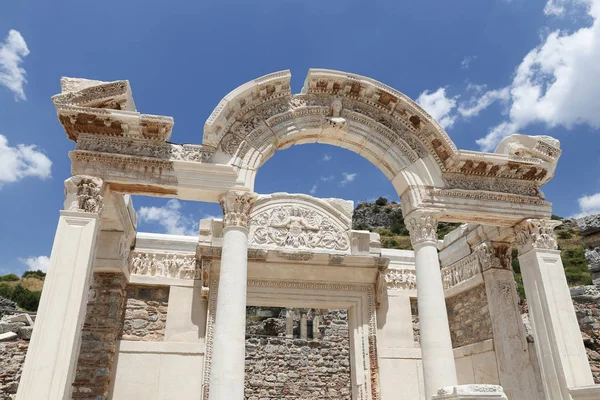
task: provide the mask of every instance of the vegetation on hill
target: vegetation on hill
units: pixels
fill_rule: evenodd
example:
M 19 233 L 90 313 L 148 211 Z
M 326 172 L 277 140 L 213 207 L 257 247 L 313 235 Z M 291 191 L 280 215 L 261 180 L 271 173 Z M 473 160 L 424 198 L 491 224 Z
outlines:
M 14 301 L 21 308 L 28 311 L 37 311 L 44 279 L 46 274 L 38 269 L 37 271 L 28 271 L 23 274 L 21 278 L 14 274 L 8 274 L 0 277 L 0 297 Z
M 412 249 L 408 230 L 405 224 L 400 204 L 393 202 L 388 202 L 387 198 L 380 197 L 374 203 L 362 202 L 357 205 L 353 215 L 353 229 L 366 230 L 379 233 L 382 247 L 396 249 Z M 591 278 L 585 258 L 585 246 L 579 234 L 579 230 L 573 221 L 567 220 L 553 214 L 552 219 L 564 221 L 563 225 L 556 228 L 556 233 L 567 280 L 570 286 L 585 285 L 593 284 Z M 512 264 L 518 286 L 519 293 L 524 299 L 524 291 L 519 262 L 517 257 L 518 252 L 514 249 Z M 461 224 L 440 222 L 438 226 L 438 239 L 442 238 Z

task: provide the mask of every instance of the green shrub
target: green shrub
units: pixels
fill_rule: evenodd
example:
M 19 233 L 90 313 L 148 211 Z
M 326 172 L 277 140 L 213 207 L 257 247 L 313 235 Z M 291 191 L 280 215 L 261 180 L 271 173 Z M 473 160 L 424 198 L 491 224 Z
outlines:
M 0 296 L 16 302 L 19 307 L 25 310 L 32 311 L 37 311 L 41 295 L 41 292 L 37 291 L 31 291 L 19 284 L 13 287 L 5 283 L 0 283 Z
M 381 229 L 377 231 L 380 235 L 381 236 L 394 236 L 394 234 L 391 230 L 387 229 Z
M 391 226 L 391 230 L 394 234 L 399 235 L 403 235 L 405 236 L 409 234 L 408 230 L 403 222 L 394 222 Z
M 16 275 L 11 273 L 3 276 L 0 276 L 0 281 L 8 282 L 11 281 L 18 281 L 20 278 Z
M 37 278 L 40 279 L 44 279 L 46 275 L 47 274 L 40 270 L 35 270 L 33 271 L 27 271 L 22 274 L 22 278 L 31 277 Z

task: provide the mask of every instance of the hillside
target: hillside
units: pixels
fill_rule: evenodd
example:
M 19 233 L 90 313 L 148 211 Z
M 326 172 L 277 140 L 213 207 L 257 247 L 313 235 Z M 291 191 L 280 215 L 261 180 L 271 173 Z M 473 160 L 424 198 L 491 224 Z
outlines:
M 22 309 L 28 311 L 37 311 L 46 273 L 39 271 L 27 271 L 20 277 L 14 274 L 8 274 L 0 277 L 0 297 L 13 301 Z
M 357 205 L 353 214 L 353 229 L 366 230 L 379 233 L 381 237 L 381 244 L 383 248 L 402 249 L 412 249 L 409 234 L 405 224 L 400 204 L 395 202 L 388 202 L 386 198 L 381 197 L 374 202 L 362 202 Z M 572 220 L 562 218 L 554 215 L 553 219 L 564 221 L 562 225 L 556 228 L 556 232 L 567 279 L 570 286 L 585 285 L 590 285 L 592 282 L 585 258 L 585 246 L 583 242 L 576 223 Z M 440 222 L 438 226 L 438 238 L 442 239 L 445 235 L 461 224 Z M 513 267 L 519 287 L 520 294 L 524 296 L 520 271 L 516 249 L 513 253 Z

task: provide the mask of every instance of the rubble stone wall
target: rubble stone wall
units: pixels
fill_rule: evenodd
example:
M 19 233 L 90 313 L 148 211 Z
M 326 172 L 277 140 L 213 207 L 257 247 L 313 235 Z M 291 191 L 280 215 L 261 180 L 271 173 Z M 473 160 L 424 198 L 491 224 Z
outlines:
M 320 338 L 316 340 L 285 338 L 285 323 L 273 323 L 273 318 L 256 323 L 268 323 L 270 327 L 281 326 L 278 336 L 270 336 L 247 334 L 257 330 L 247 326 L 246 345 L 245 400 L 306 399 L 326 399 L 351 400 L 351 390 L 350 357 L 347 314 L 346 310 L 331 310 L 326 314 L 320 316 Z
M 169 287 L 153 287 L 137 285 L 127 285 L 125 312 L 122 340 L 141 341 L 163 341 L 167 317 L 169 292 Z
M 593 376 L 596 384 L 600 384 L 600 289 L 593 285 L 575 287 L 571 288 L 571 294 L 576 313 Z
M 450 298 L 446 298 L 446 303 L 453 347 L 456 348 L 484 341 L 493 338 L 493 334 L 486 293 L 484 284 L 482 284 L 475 287 Z
M 94 273 L 92 283 L 89 291 L 86 315 L 81 335 L 81 344 L 73 388 L 72 399 L 106 399 L 108 395 L 111 371 L 116 350 L 116 343 L 122 329 L 126 282 L 124 275 L 119 273 Z

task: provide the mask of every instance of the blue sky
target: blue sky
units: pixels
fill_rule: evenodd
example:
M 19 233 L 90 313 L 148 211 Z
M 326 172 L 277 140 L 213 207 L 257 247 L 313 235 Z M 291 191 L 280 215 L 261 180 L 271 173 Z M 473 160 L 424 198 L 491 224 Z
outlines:
M 339 69 L 375 78 L 418 100 L 444 125 L 459 149 L 492 150 L 503 135 L 515 132 L 552 135 L 562 142 L 563 153 L 554 179 L 543 188 L 557 215 L 567 216 L 600 211 L 600 0 L 310 1 L 275 0 L 182 2 L 178 1 L 98 1 L 25 1 L 3 2 L 0 22 L 0 274 L 46 266 L 63 198 L 63 181 L 71 174 L 67 152 L 74 148 L 59 124 L 50 97 L 60 91 L 60 76 L 107 80 L 130 79 L 138 111 L 175 117 L 172 142 L 200 144 L 204 122 L 220 99 L 239 84 L 274 71 L 291 68 L 293 91 L 298 92 L 309 67 Z M 368 161 L 346 150 L 323 145 L 303 145 L 276 153 L 259 171 L 255 190 L 260 193 L 280 191 L 311 193 L 320 197 L 339 197 L 357 201 L 384 196 L 397 199 L 390 182 Z M 221 215 L 218 205 L 136 197 L 135 204 L 141 215 L 140 230 L 192 234 L 200 217 Z

